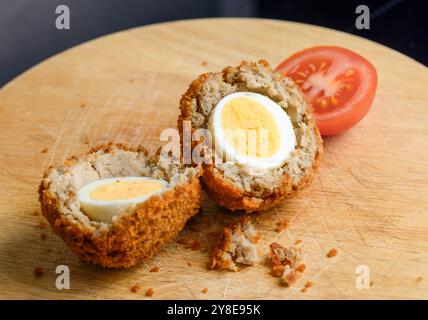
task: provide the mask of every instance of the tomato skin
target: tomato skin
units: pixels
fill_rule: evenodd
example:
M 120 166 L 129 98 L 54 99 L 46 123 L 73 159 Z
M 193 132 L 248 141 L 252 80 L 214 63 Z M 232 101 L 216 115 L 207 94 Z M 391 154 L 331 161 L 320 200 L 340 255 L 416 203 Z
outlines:
M 377 85 L 377 74 L 376 70 L 372 64 L 360 55 L 350 50 L 344 48 L 332 46 L 317 46 L 300 51 L 294 54 L 282 62 L 277 66 L 276 71 L 280 72 L 294 80 L 306 96 L 313 109 L 316 122 L 321 134 L 324 136 L 334 135 L 349 129 L 358 123 L 368 112 L 375 96 Z M 333 95 L 326 95 L 321 89 L 327 89 L 334 81 L 336 90 L 341 80 L 350 88 L 348 94 L 339 88 Z M 318 72 L 316 84 L 306 90 L 311 82 L 309 78 Z M 322 94 L 314 97 L 311 93 L 312 87 L 317 87 Z M 314 65 L 319 66 L 321 62 L 326 63 L 329 67 L 323 69 L 315 70 Z M 343 75 L 348 69 L 352 69 L 352 74 L 347 78 Z M 320 106 L 319 102 L 323 100 L 329 101 L 324 103 L 324 107 Z M 330 74 L 330 69 L 334 69 L 336 73 Z M 334 106 L 330 101 L 334 96 Z

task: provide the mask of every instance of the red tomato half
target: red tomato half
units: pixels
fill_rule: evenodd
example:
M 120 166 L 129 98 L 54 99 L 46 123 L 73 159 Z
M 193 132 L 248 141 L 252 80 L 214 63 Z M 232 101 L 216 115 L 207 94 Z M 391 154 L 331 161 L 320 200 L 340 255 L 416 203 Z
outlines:
M 299 86 L 313 108 L 317 125 L 322 135 L 333 135 L 344 131 L 350 128 L 360 121 L 367 113 L 373 101 L 377 85 L 377 74 L 373 65 L 360 55 L 345 48 L 330 46 L 319 46 L 306 49 L 294 54 L 279 65 L 276 70 L 293 79 Z

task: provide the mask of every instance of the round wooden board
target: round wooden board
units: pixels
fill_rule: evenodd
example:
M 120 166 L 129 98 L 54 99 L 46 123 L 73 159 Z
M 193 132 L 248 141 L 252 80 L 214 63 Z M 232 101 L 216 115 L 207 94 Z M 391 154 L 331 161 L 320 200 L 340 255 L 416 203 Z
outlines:
M 89 42 L 55 56 L 28 71 L 0 90 L 0 294 L 1 298 L 145 298 L 146 288 L 154 288 L 154 298 L 226 299 L 231 298 L 283 299 L 300 298 L 428 298 L 428 261 L 427 168 L 428 132 L 426 121 L 428 114 L 427 68 L 395 51 L 369 41 L 332 30 L 296 23 L 251 19 L 204 19 L 161 24 L 124 31 Z M 178 102 L 191 80 L 206 71 L 216 71 L 244 60 L 267 59 L 274 66 L 295 51 L 319 44 L 344 46 L 365 56 L 377 67 L 379 79 L 378 93 L 371 111 L 358 126 L 344 134 L 325 140 L 325 155 L 314 183 L 296 198 L 259 216 L 257 223 L 263 238 L 259 246 L 262 257 L 267 253 L 269 242 L 276 241 L 288 245 L 301 238 L 307 268 L 301 280 L 291 288 L 280 287 L 277 279 L 268 275 L 269 268 L 264 262 L 236 273 L 207 270 L 212 239 L 208 231 L 192 232 L 189 227 L 179 236 L 195 235 L 204 243 L 203 250 L 191 250 L 176 241 L 172 242 L 152 260 L 127 270 L 107 270 L 80 262 L 51 230 L 38 225 L 43 219 L 32 214 L 38 209 L 37 188 L 43 172 L 49 165 L 60 162 L 71 155 L 85 151 L 91 146 L 110 141 L 145 145 L 152 149 L 159 145 L 159 135 L 162 130 L 176 125 Z M 205 198 L 201 215 L 192 224 L 206 224 L 211 221 L 220 227 L 223 210 Z M 71 271 L 70 290 L 56 290 L 56 265 L 67 264 Z M 370 289 L 356 287 L 358 266 L 367 266 L 370 271 Z M 290 227 L 282 234 L 274 230 L 279 218 L 289 219 Z M 304 294 L 300 290 L 308 279 L 315 285 Z M 330 260 L 325 254 L 332 248 L 338 248 L 339 254 Z M 39 265 L 45 274 L 37 279 L 32 272 Z M 138 283 L 142 288 L 141 293 L 132 293 L 129 287 Z M 148 272 L 153 265 L 161 269 L 156 273 Z M 206 286 L 208 293 L 201 293 Z

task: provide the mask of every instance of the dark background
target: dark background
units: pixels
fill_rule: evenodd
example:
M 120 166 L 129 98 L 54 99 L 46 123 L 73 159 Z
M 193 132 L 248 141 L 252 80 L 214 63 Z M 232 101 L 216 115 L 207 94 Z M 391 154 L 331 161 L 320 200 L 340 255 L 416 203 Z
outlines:
M 358 35 L 386 45 L 414 58 L 428 66 L 428 8 L 427 1 L 417 0 L 353 1 L 277 0 L 158 0 L 154 1 L 146 0 L 0 0 L 0 87 L 25 70 L 52 55 L 80 43 L 106 34 L 136 26 L 171 20 L 207 17 L 232 16 L 241 17 L 257 17 L 296 21 L 329 27 Z M 369 5 L 372 20 L 370 30 L 356 30 L 354 26 L 356 17 L 355 8 L 361 4 Z M 62 3 L 70 7 L 71 29 L 58 31 L 55 27 L 55 8 Z

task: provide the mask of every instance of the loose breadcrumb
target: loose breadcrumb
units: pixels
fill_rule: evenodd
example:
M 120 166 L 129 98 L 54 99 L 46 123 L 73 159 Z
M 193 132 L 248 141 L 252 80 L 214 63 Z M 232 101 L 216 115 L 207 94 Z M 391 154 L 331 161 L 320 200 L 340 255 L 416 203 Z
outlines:
M 155 266 L 151 268 L 150 271 L 152 273 L 158 272 L 159 271 L 159 267 Z
M 152 297 L 154 295 L 154 291 L 153 288 L 148 288 L 145 294 L 147 297 Z
M 46 240 L 46 234 L 45 233 L 41 233 L 40 236 L 40 237 L 42 240 Z
M 420 276 L 416 278 L 416 282 L 420 283 L 421 282 L 423 281 L 423 277 L 421 276 Z
M 374 285 L 374 281 L 372 281 L 374 280 L 370 281 L 369 286 L 373 286 Z
M 40 216 L 41 214 L 40 210 L 34 210 L 32 213 L 32 215 L 36 216 Z
M 295 245 L 297 245 L 303 242 L 302 240 L 298 239 L 295 241 Z
M 336 256 L 338 254 L 338 250 L 335 248 L 332 249 L 328 252 L 326 256 L 329 258 Z
M 134 285 L 130 288 L 130 291 L 134 293 L 138 293 L 141 289 L 140 285 L 136 284 Z
M 294 269 L 296 269 L 301 259 L 302 253 L 302 249 L 292 246 L 288 248 L 284 247 L 277 243 L 270 243 L 270 258 L 272 266 L 271 275 L 275 277 L 280 277 L 284 272 L 284 270 L 287 265 Z
M 44 274 L 44 270 L 43 268 L 39 266 L 40 267 L 35 267 L 34 272 L 33 272 L 35 277 L 38 278 L 42 277 Z
M 81 109 L 82 108 L 85 108 L 86 104 L 86 102 L 85 104 L 84 102 L 80 104 Z
M 204 288 L 202 291 L 202 293 L 206 293 L 204 294 L 208 293 L 208 288 Z
M 312 287 L 313 287 L 313 282 L 311 281 L 307 281 L 304 286 L 301 290 L 302 293 L 307 292 L 308 289 Z
M 191 262 L 187 262 L 187 264 L 190 268 L 192 266 Z
M 222 235 L 215 248 L 211 263 L 211 269 L 216 269 L 234 271 L 238 271 L 240 270 L 237 264 L 248 265 L 252 265 L 259 260 L 256 245 L 260 237 L 254 228 L 249 217 L 243 217 L 230 226 L 225 228 Z
M 206 61 L 202 61 L 201 64 L 203 66 L 207 66 L 208 64 L 208 62 Z
M 302 263 L 302 264 L 299 265 L 295 270 L 301 273 L 303 273 L 306 269 L 306 265 Z
M 44 154 L 48 153 L 49 149 L 46 147 L 42 149 L 41 152 L 43 154 Z
M 288 220 L 284 219 L 285 218 L 281 218 L 277 221 L 275 231 L 278 233 L 280 233 L 284 231 L 289 227 L 289 223 Z
M 297 271 L 292 269 L 289 265 L 286 265 L 284 269 L 284 271 L 281 277 L 281 284 L 288 287 L 292 285 L 301 277 L 301 273 Z
M 292 285 L 300 278 L 303 271 L 305 270 L 306 266 L 300 262 L 302 255 L 302 249 L 297 247 L 293 246 L 286 248 L 277 243 L 270 243 L 270 253 L 271 269 L 270 273 L 272 276 L 281 278 L 280 284 L 288 287 Z

